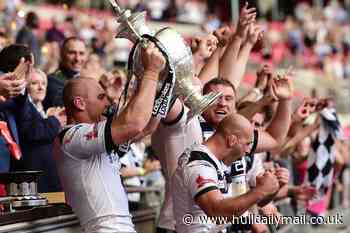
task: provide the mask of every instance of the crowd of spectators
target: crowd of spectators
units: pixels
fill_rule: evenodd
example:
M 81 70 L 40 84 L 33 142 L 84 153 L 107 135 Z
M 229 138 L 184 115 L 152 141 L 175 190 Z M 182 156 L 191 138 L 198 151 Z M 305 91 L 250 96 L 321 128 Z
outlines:
M 263 56 L 257 58 L 257 63 L 265 58 L 271 59 L 274 64 L 279 64 L 283 62 L 294 65 L 297 67 L 314 70 L 322 76 L 329 78 L 343 79 L 349 77 L 349 48 L 350 44 L 349 39 L 349 12 L 337 1 L 330 1 L 328 5 L 324 7 L 313 7 L 305 3 L 298 4 L 295 9 L 295 15 L 286 17 L 285 21 L 281 22 L 262 22 L 267 31 L 266 38 L 267 44 Z
M 63 191 L 59 179 L 53 157 L 53 143 L 60 130 L 66 125 L 66 117 L 63 105 L 63 89 L 66 82 L 79 76 L 95 78 L 103 88 L 110 102 L 124 107 L 136 89 L 134 83 L 128 83 L 126 66 L 131 44 L 125 40 L 115 40 L 115 25 L 110 25 L 108 13 L 105 19 L 83 16 L 84 12 L 62 9 L 63 17 L 54 18 L 44 22 L 35 11 L 23 12 L 20 1 L 1 1 L 0 6 L 0 98 L 0 121 L 6 123 L 0 127 L 0 172 L 24 170 L 43 170 L 44 174 L 39 182 L 39 192 L 52 192 Z M 250 54 L 250 63 L 261 66 L 256 75 L 255 85 L 237 103 L 237 111 L 251 121 L 257 129 L 268 129 L 276 111 L 273 106 L 276 101 L 274 94 L 272 80 L 283 80 L 287 77 L 275 77 L 274 69 L 292 65 L 297 68 L 311 70 L 324 78 L 333 79 L 347 79 L 350 75 L 350 36 L 349 11 L 337 1 L 330 1 L 324 9 L 304 3 L 297 4 L 294 15 L 287 16 L 284 21 L 268 21 L 263 18 L 258 18 L 257 23 L 261 28 L 246 32 L 248 39 L 256 42 Z M 350 145 L 348 140 L 337 131 L 340 126 L 335 111 L 336 103 L 333 99 L 304 93 L 305 97 L 301 102 L 296 102 L 292 119 L 292 123 L 283 146 L 279 150 L 266 153 L 261 163 L 265 170 L 278 170 L 280 166 L 290 167 L 289 171 L 294 171 L 290 184 L 283 192 L 282 197 L 290 197 L 297 207 L 301 206 L 314 215 L 322 215 L 329 206 L 333 186 L 344 191 L 342 206 L 349 207 L 349 189 L 345 185 L 348 181 L 341 176 L 350 162 Z M 209 8 L 214 3 L 199 1 L 119 1 L 126 7 L 132 8 L 136 11 L 147 10 L 150 19 L 157 21 L 170 21 L 201 25 L 202 35 L 185 35 L 193 52 L 195 74 L 199 76 L 204 75 L 215 56 L 226 56 L 216 51 L 228 47 L 238 26 L 224 27 L 228 20 L 224 13 L 217 14 L 222 8 Z M 121 174 L 124 178 L 124 185 L 133 186 L 157 185 L 163 187 L 160 163 L 156 157 L 161 156 L 152 151 L 148 138 L 133 143 L 128 151 L 120 161 L 122 165 Z M 309 158 L 317 158 L 319 151 L 317 142 L 324 142 L 320 135 L 330 139 L 329 153 L 333 160 L 327 169 L 334 171 L 331 176 L 332 181 L 329 187 L 320 185 L 320 192 L 306 183 L 318 177 L 308 171 L 315 161 Z M 129 202 L 139 208 L 140 194 L 129 194 Z M 266 214 L 277 214 L 276 209 L 261 209 Z M 328 121 L 336 122 L 333 128 L 325 130 Z M 263 31 L 263 36 L 257 36 L 259 30 Z M 124 95 L 124 88 L 128 88 L 128 95 Z M 288 71 L 284 76 L 292 76 Z M 255 73 L 252 69 L 247 73 Z

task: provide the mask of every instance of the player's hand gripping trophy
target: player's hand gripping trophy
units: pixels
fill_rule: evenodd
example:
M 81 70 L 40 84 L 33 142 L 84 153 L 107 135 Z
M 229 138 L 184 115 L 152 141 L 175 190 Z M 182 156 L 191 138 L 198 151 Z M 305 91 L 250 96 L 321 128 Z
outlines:
M 153 110 L 153 115 L 163 119 L 168 112 L 171 101 L 174 101 L 176 97 L 180 97 L 184 103 L 190 110 L 188 118 L 189 119 L 202 113 L 208 107 L 214 103 L 222 93 L 210 93 L 204 96 L 201 94 L 201 90 L 192 84 L 193 72 L 193 62 L 191 50 L 186 44 L 181 35 L 171 28 L 164 28 L 153 34 L 146 24 L 146 12 L 136 13 L 131 14 L 130 10 L 121 9 L 116 0 L 109 0 L 117 16 L 117 21 L 119 25 L 116 38 L 126 38 L 133 42 L 134 46 L 129 57 L 129 77 L 135 75 L 137 79 L 142 78 L 143 68 L 140 55 L 141 53 L 141 47 L 147 47 L 147 43 L 151 41 L 155 43 L 167 60 L 167 65 L 161 76 L 158 86 L 157 94 Z

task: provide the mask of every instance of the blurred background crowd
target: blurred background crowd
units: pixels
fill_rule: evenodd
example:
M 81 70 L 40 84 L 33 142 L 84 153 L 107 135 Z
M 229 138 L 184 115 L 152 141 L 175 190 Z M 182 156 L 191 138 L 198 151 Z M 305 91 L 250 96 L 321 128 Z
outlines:
M 348 97 L 347 91 L 341 91 L 348 89 L 348 83 L 343 81 L 349 76 L 349 58 L 348 54 L 350 41 L 349 15 L 349 1 L 293 1 L 289 2 L 273 0 L 268 1 L 249 1 L 251 6 L 256 6 L 258 11 L 258 22 L 264 29 L 264 43 L 263 50 L 258 53 L 252 53 L 249 65 L 253 68 L 248 70 L 245 80 L 248 85 L 254 84 L 254 77 L 250 71 L 262 63 L 270 64 L 280 69 L 292 66 L 303 73 L 297 76 L 297 83 L 301 79 L 302 90 L 310 91 L 315 82 L 320 83 L 319 92 L 328 92 L 339 97 L 338 106 L 346 113 L 346 104 L 344 100 Z M 0 6 L 2 10 L 0 27 L 1 37 L 0 46 L 15 40 L 18 33 L 25 23 L 26 13 L 33 9 L 39 17 L 37 24 L 33 30 L 32 48 L 35 53 L 36 61 L 45 72 L 53 72 L 58 65 L 59 55 L 59 46 L 65 37 L 78 36 L 88 42 L 90 51 L 94 55 L 90 56 L 87 63 L 97 67 L 99 71 L 125 65 L 132 45 L 126 40 L 120 39 L 114 40 L 117 24 L 109 7 L 108 1 L 25 1 L 19 1 L 2 0 Z M 165 26 L 174 26 L 190 42 L 191 38 L 213 31 L 222 25 L 230 23 L 238 17 L 239 1 L 205 1 L 199 0 L 183 1 L 157 0 L 129 1 L 119 1 L 122 6 L 138 11 L 147 10 L 147 17 L 150 21 L 149 25 L 156 30 Z M 325 88 L 331 86 L 331 89 Z
M 328 204 L 337 206 L 350 207 L 350 184 L 348 167 L 350 163 L 350 149 L 348 141 L 350 137 L 350 106 L 348 102 L 350 94 L 350 1 L 320 0 L 297 0 L 293 1 L 271 0 L 248 1 L 251 6 L 256 6 L 258 13 L 257 22 L 263 28 L 264 34 L 262 42 L 256 45 L 251 54 L 244 79 L 239 92 L 240 97 L 245 95 L 250 89 L 260 84 L 256 80 L 256 70 L 266 64 L 280 74 L 284 74 L 291 65 L 295 73 L 295 108 L 305 103 L 305 97 L 325 98 L 336 108 L 342 128 L 342 136 L 338 146 L 338 155 L 336 161 L 336 175 L 334 181 L 334 194 L 329 196 Z M 36 67 L 41 69 L 30 85 L 34 85 L 31 92 L 36 93 L 35 84 L 46 93 L 47 80 L 46 75 L 54 73 L 60 66 L 63 54 L 60 49 L 65 38 L 78 37 L 87 43 L 86 58 L 82 58 L 81 74 L 87 73 L 91 76 L 100 77 L 100 81 L 108 91 L 111 86 L 114 97 L 119 98 L 126 82 L 126 66 L 132 45 L 127 39 L 115 39 L 117 23 L 107 1 L 98 1 L 82 0 L 78 1 L 38 0 L 25 1 L 19 0 L 0 0 L 0 50 L 10 44 L 19 43 L 26 44 L 33 53 Z M 181 33 L 190 46 L 194 48 L 195 39 L 213 32 L 222 26 L 234 23 L 238 16 L 239 9 L 244 3 L 237 0 L 119 0 L 121 5 L 134 11 L 147 11 L 148 25 L 156 30 L 169 25 Z M 131 186 L 149 186 L 161 188 L 163 184 L 161 178 L 160 165 L 155 155 L 147 138 L 140 143 L 135 143 L 121 161 L 125 168 L 138 166 L 137 170 L 124 170 L 125 184 Z M 288 154 L 292 154 L 290 160 L 299 175 L 298 169 L 302 170 L 312 145 L 308 134 L 288 149 Z M 48 111 L 42 103 L 44 97 L 31 97 L 44 118 L 52 116 L 58 119 L 60 124 L 64 125 L 59 107 Z M 61 191 L 59 184 L 46 185 L 51 182 L 44 179 L 39 186 L 40 192 Z M 162 197 L 160 192 L 146 201 L 158 207 Z M 138 193 L 129 195 L 130 201 L 136 208 L 142 196 Z M 304 193 L 299 194 L 297 189 L 292 197 L 296 197 L 302 200 Z M 51 168 L 45 163 L 40 168 L 49 172 Z M 40 78 L 44 79 L 43 84 L 36 84 Z M 301 184 L 296 176 L 294 185 Z M 57 174 L 52 174 L 52 169 L 51 174 L 57 180 Z M 31 164 L 31 169 L 39 168 Z M 341 195 L 337 194 L 341 190 Z

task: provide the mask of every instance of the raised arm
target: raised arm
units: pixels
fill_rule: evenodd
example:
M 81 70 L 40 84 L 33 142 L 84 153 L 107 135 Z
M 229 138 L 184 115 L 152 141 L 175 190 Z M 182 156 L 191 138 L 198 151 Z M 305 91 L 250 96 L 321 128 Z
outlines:
M 289 77 L 283 77 L 283 78 L 271 80 L 271 87 L 275 96 L 279 101 L 276 113 L 272 121 L 266 130 L 266 132 L 261 131 L 260 137 L 257 148 L 257 152 L 268 151 L 276 148 L 283 143 L 287 135 L 291 122 L 291 100 L 293 93 L 293 88 L 292 83 Z
M 255 8 L 248 8 L 247 4 L 242 10 L 236 32 L 233 37 L 231 41 L 227 47 L 220 61 L 219 76 L 232 82 L 236 89 L 237 89 L 242 79 L 245 72 L 245 68 L 250 54 L 251 49 L 257 40 L 260 33 L 260 28 L 256 27 L 254 23 L 256 15 Z M 243 41 L 246 41 L 243 45 Z
M 312 124 L 302 128 L 291 138 L 283 145 L 282 151 L 284 151 L 295 146 L 302 140 L 306 137 L 310 135 L 316 130 L 319 128 L 320 124 L 320 120 L 319 115 L 317 119 L 317 120 Z
M 133 138 L 142 132 L 150 120 L 160 72 L 165 68 L 165 60 L 163 56 L 153 43 L 149 43 L 147 49 L 142 51 L 142 57 L 144 68 L 144 74 L 137 92 L 133 98 L 130 101 L 125 109 L 119 115 L 114 117 L 111 125 L 112 137 L 115 144 L 121 144 Z
M 208 35 L 197 37 L 199 36 L 195 37 L 191 40 L 191 49 L 193 54 L 194 72 L 194 74 L 198 77 L 204 66 L 209 66 L 206 68 L 209 71 L 214 68 L 214 72 L 217 68 L 212 65 L 215 65 L 215 57 L 212 57 L 217 48 L 218 41 L 216 37 L 215 36 L 211 34 L 206 34 Z M 209 65 L 207 64 L 208 62 L 209 60 Z
M 247 101 L 256 102 L 262 98 L 264 94 L 266 94 L 268 86 L 268 83 L 272 76 L 272 72 L 270 67 L 268 65 L 264 65 L 257 73 L 257 79 L 256 77 L 255 87 L 239 100 L 238 105 L 242 103 Z
M 274 103 L 273 101 L 275 100 L 268 95 L 264 95 L 263 98 L 262 98 L 256 102 L 250 103 L 246 102 L 241 104 L 244 106 L 239 106 L 238 109 L 239 114 L 243 115 L 244 116 L 248 119 L 251 120 L 254 116 L 257 112 L 258 113 L 262 112 L 265 106 L 268 106 Z M 249 103 L 247 104 L 244 103 Z
M 302 129 L 304 121 L 309 115 L 317 111 L 323 110 L 322 109 L 326 106 L 323 104 L 318 104 L 318 102 L 322 102 L 322 101 L 315 98 L 306 97 L 301 104 L 292 115 L 292 121 L 290 129 L 288 133 L 288 136 L 293 137 L 298 131 Z
M 151 117 L 150 121 L 148 123 L 144 129 L 143 129 L 141 133 L 140 133 L 131 140 L 134 142 L 138 141 L 147 136 L 152 134 L 157 129 L 160 122 L 160 121 L 161 120 L 156 117 Z
M 220 55 L 222 50 L 223 49 L 218 47 L 206 62 L 205 64 L 200 71 L 198 77 L 198 78 L 201 82 L 203 86 L 204 85 L 212 79 L 218 77 L 219 73 L 219 65 Z
M 202 83 L 202 85 L 204 85 L 209 81 L 214 78 L 220 77 L 219 76 L 220 60 L 226 50 L 227 47 L 231 42 L 233 35 L 234 32 L 231 27 L 227 26 L 225 26 L 216 30 L 213 34 L 217 41 L 217 47 L 216 49 L 209 59 L 207 60 L 205 64 L 202 68 L 200 72 L 198 77 Z M 235 42 L 239 42 L 239 44 L 235 43 L 235 48 L 231 48 L 234 46 L 232 45 L 230 49 L 235 53 L 230 57 L 236 57 L 238 53 L 240 45 L 240 40 Z

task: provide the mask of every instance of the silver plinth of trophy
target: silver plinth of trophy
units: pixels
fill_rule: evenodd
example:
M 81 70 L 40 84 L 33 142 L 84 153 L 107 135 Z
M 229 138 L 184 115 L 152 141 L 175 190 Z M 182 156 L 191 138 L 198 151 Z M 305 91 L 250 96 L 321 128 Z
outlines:
M 192 80 L 194 76 L 193 69 L 194 71 L 192 52 L 180 34 L 171 28 L 164 28 L 153 34 L 150 29 L 146 24 L 146 12 L 131 13 L 130 10 L 122 9 L 118 4 L 116 0 L 108 0 L 117 16 L 117 21 L 119 24 L 117 31 L 117 38 L 125 38 L 135 43 L 140 42 L 136 48 L 135 52 L 133 55 L 133 65 L 132 63 L 133 72 L 137 78 L 142 78 L 143 72 L 144 71 L 141 59 L 141 47 L 147 47 L 147 40 L 141 36 L 145 35 L 149 35 L 154 37 L 161 43 L 162 47 L 166 52 L 168 65 L 173 68 L 175 75 L 175 95 L 181 98 L 186 106 L 190 109 L 188 120 L 195 116 L 199 115 L 215 102 L 223 94 L 212 92 L 204 96 L 201 93 L 201 88 L 194 86 Z M 160 82 L 158 86 L 161 86 L 162 81 L 168 75 L 169 67 L 167 67 L 161 74 Z

